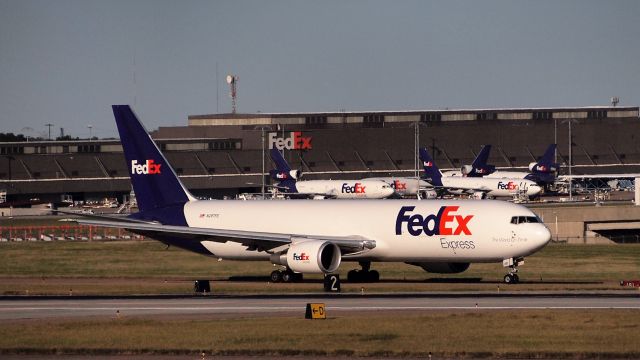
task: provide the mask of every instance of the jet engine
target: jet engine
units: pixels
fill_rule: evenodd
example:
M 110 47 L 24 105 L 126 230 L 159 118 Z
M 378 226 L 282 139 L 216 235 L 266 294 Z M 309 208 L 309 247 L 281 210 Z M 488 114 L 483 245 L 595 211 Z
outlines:
M 270 173 L 271 178 L 275 180 L 279 180 L 279 181 L 291 179 L 299 179 L 301 174 L 300 170 L 283 171 L 271 170 Z
M 287 266 L 293 271 L 303 273 L 316 273 L 318 274 L 331 273 L 337 270 L 341 262 L 341 253 L 340 249 L 337 245 L 327 241 L 315 240 L 308 240 L 293 243 L 290 247 L 285 255 L 272 255 L 271 262 Z
M 471 263 L 443 263 L 437 262 L 435 263 L 409 263 L 412 265 L 419 266 L 423 268 L 427 272 L 432 273 L 449 274 L 460 273 L 466 271 L 469 267 Z
M 460 170 L 463 176 L 465 176 L 472 172 L 473 171 L 473 167 L 470 165 L 463 165 Z

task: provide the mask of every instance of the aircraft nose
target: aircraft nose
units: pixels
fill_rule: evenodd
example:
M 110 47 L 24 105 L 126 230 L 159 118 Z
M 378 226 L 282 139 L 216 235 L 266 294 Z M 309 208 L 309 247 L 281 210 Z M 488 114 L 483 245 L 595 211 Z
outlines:
M 541 224 L 535 224 L 537 225 L 532 231 L 529 238 L 533 247 L 532 252 L 538 251 L 547 245 L 551 239 L 551 233 L 545 225 Z

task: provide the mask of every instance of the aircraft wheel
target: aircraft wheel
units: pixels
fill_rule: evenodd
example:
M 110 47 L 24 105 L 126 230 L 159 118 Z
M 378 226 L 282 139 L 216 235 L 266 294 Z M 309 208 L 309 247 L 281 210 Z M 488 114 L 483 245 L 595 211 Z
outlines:
M 517 282 L 516 278 L 515 276 L 511 274 L 508 274 L 504 276 L 504 283 L 509 284 L 513 284 Z
M 379 282 L 380 278 L 380 275 L 378 271 L 374 270 L 373 270 L 369 272 L 368 276 L 368 280 L 371 282 Z
M 350 270 L 347 274 L 347 280 L 350 282 L 358 282 L 360 277 L 359 274 L 360 273 L 356 270 Z
M 282 272 L 278 270 L 273 270 L 275 271 L 271 272 L 270 277 L 271 282 L 276 283 L 280 282 L 283 280 L 283 276 Z
M 514 282 L 515 283 L 519 283 L 519 278 L 518 274 L 513 274 Z
M 298 276 L 296 276 L 297 274 L 290 270 L 287 270 L 282 272 L 282 281 L 286 283 L 298 281 Z

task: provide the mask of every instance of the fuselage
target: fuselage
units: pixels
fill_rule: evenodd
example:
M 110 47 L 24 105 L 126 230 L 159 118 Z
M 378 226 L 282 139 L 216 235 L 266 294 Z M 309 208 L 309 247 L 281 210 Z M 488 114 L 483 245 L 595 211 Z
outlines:
M 543 189 L 533 181 L 520 178 L 498 178 L 476 177 L 444 176 L 441 178 L 442 186 L 451 188 L 449 191 L 453 193 L 462 193 L 473 190 L 486 192 L 487 196 L 513 196 L 523 192 L 528 196 L 537 196 Z
M 388 184 L 382 181 L 376 180 L 307 180 L 303 181 L 297 181 L 295 185 L 297 192 L 304 195 L 333 197 L 339 199 L 381 199 L 389 197 L 394 193 L 394 189 Z
M 377 242 L 375 248 L 359 253 L 344 256 L 343 260 L 397 261 L 408 262 L 440 261 L 465 262 L 493 262 L 530 255 L 545 246 L 550 239 L 549 231 L 530 210 L 523 206 L 506 202 L 486 200 L 478 201 L 438 200 L 416 201 L 412 200 L 328 201 L 299 200 L 295 201 L 213 201 L 192 201 L 185 204 L 184 211 L 189 226 L 194 227 L 281 233 L 302 234 L 311 239 L 315 236 L 356 236 Z M 214 256 L 225 259 L 248 260 L 269 260 L 269 253 L 251 250 L 235 242 L 222 243 L 204 240 L 202 244 Z M 528 223 L 514 222 L 514 218 L 528 218 Z
M 367 178 L 362 180 L 369 180 L 382 181 L 390 185 L 393 190 L 400 196 L 413 196 L 417 195 L 419 191 L 428 188 L 433 187 L 429 183 L 421 179 L 406 177 L 375 177 L 371 178 Z

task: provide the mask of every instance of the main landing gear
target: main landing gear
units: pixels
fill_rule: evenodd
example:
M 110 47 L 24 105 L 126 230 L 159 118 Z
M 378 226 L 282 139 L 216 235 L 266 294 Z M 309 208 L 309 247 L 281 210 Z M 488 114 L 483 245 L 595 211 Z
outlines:
M 375 270 L 370 270 L 371 262 L 365 261 L 359 263 L 363 270 L 350 270 L 347 274 L 347 280 L 354 283 L 361 282 L 378 282 L 380 278 L 379 272 Z
M 511 258 L 503 260 L 503 267 L 509 267 L 509 272 L 505 275 L 503 279 L 505 284 L 514 284 L 519 283 L 519 277 L 517 273 L 518 271 L 518 266 L 524 264 L 524 258 Z
M 283 282 L 287 283 L 292 282 L 302 281 L 303 277 L 303 273 L 296 273 L 288 268 L 284 270 L 274 270 L 270 275 L 270 281 L 274 283 Z

